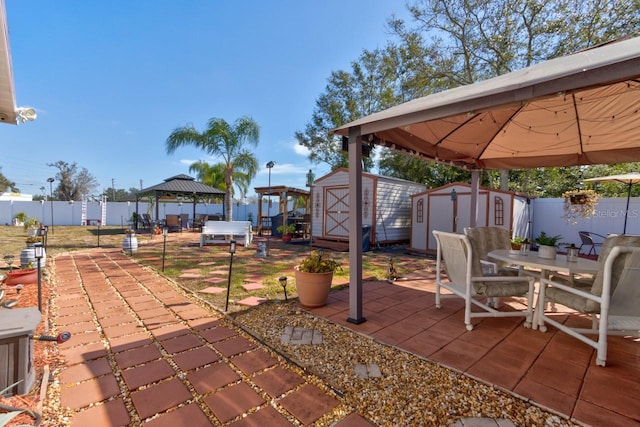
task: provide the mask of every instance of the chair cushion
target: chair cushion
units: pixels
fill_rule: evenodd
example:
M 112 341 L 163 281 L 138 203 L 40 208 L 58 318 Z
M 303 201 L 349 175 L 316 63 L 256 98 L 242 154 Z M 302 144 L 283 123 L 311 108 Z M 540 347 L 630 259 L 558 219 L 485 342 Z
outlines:
M 507 229 L 499 227 L 466 227 L 464 232 L 469 238 L 474 256 L 472 268 L 474 276 L 480 276 L 483 274 L 480 260 L 488 260 L 488 253 L 494 250 L 503 249 L 507 250 L 511 248 L 509 234 Z M 508 271 L 503 263 L 497 263 L 499 274 L 501 274 L 501 270 Z M 513 273 L 507 273 L 508 276 Z
M 474 282 L 474 288 L 477 293 L 489 297 L 525 296 L 529 290 L 529 284 L 525 281 L 520 282 Z
M 584 313 L 599 313 L 600 309 L 600 305 L 593 301 L 557 288 L 549 287 L 545 291 L 545 295 L 548 299 L 572 309 Z M 589 291 L 588 288 L 581 290 Z

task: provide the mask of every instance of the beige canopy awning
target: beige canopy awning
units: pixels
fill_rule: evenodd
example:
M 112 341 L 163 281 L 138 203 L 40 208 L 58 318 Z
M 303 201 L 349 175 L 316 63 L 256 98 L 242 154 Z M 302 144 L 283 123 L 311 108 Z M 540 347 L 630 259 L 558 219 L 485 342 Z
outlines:
M 358 127 L 363 140 L 387 146 L 468 169 L 507 169 L 615 163 L 640 160 L 640 49 L 640 38 L 632 38 L 555 59 L 484 81 L 420 98 L 365 117 L 338 128 L 335 132 L 347 136 L 350 129 Z

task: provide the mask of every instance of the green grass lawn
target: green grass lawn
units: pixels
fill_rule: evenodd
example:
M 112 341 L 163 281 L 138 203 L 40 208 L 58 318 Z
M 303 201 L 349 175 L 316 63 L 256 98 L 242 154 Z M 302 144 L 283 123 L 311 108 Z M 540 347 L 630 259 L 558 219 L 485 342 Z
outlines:
M 137 234 L 138 250 L 130 256 L 138 262 L 163 274 L 187 290 L 194 292 L 217 307 L 224 308 L 226 300 L 226 289 L 229 282 L 229 267 L 231 259 L 228 245 L 222 244 L 199 246 L 199 233 L 186 231 L 181 233 L 170 233 L 167 238 L 165 250 L 163 235 Z M 284 299 L 284 291 L 278 279 L 283 276 L 287 277 L 287 293 L 289 297 L 296 297 L 294 272 L 293 268 L 311 249 L 309 245 L 283 243 L 279 238 L 270 238 L 269 258 L 256 257 L 256 242 L 261 238 L 257 237 L 249 248 L 238 245 L 233 260 L 229 298 L 229 312 L 243 308 L 232 303 L 252 296 L 269 299 Z M 121 250 L 125 235 L 122 227 L 72 226 L 57 226 L 49 230 L 46 247 L 48 260 L 68 251 L 95 249 L 99 247 L 110 250 Z M 6 269 L 2 257 L 7 254 L 14 254 L 14 268 L 19 265 L 20 253 L 26 246 L 26 232 L 22 227 L 0 226 L 0 264 Z M 363 277 L 367 280 L 386 280 L 390 255 L 383 252 L 366 252 L 363 259 Z M 348 284 L 349 274 L 348 253 L 325 250 L 323 255 L 332 257 L 341 263 L 342 268 L 334 274 L 334 289 Z M 411 268 L 417 258 L 406 255 L 393 255 L 396 269 L 401 272 Z M 198 291 L 212 286 L 224 288 L 225 292 L 218 294 L 205 294 Z M 246 290 L 243 285 L 263 285 L 262 289 Z M 164 260 L 164 272 L 162 272 L 163 249 L 165 253 Z M 52 265 L 47 263 L 46 269 Z

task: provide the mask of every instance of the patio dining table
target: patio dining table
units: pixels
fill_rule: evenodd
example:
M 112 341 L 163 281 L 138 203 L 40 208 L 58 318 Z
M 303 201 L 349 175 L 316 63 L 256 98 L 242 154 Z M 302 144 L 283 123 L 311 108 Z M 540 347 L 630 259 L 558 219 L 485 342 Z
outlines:
M 579 257 L 574 261 L 568 261 L 566 255 L 559 254 L 553 259 L 540 258 L 536 252 L 531 252 L 524 253 L 514 250 L 495 250 L 488 253 L 490 258 L 512 265 L 517 266 L 528 274 L 533 274 L 539 279 L 544 278 L 548 278 L 551 272 L 563 273 L 567 274 L 570 284 L 576 274 L 594 274 L 598 272 L 599 268 L 599 263 L 593 260 Z M 534 309 L 534 320 L 532 328 L 537 329 L 537 320 L 540 316 L 539 310 L 543 310 L 542 305 L 537 300 Z

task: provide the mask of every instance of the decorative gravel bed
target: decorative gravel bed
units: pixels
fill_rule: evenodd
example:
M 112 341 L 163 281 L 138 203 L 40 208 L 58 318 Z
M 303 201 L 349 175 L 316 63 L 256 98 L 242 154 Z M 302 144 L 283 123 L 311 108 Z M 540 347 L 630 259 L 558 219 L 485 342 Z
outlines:
M 401 350 L 385 345 L 340 326 L 314 316 L 299 308 L 295 302 L 272 302 L 233 315 L 238 325 L 271 348 L 309 372 L 321 378 L 340 395 L 353 410 L 380 426 L 416 425 L 429 426 L 447 426 L 460 417 L 479 417 L 506 418 L 520 426 L 572 426 L 576 424 L 505 392 Z M 305 345 L 283 343 L 281 337 L 286 327 L 298 327 L 321 332 L 323 340 L 321 344 Z M 380 377 L 359 378 L 354 371 L 359 364 L 376 364 L 382 373 Z

